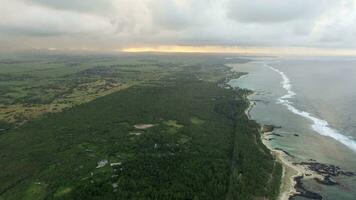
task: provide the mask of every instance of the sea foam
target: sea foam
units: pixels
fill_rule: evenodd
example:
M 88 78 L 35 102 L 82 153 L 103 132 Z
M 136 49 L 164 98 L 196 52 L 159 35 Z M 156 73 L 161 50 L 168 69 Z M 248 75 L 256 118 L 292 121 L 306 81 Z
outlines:
M 287 92 L 287 93 L 279 98 L 278 97 L 277 103 L 279 103 L 287 107 L 288 110 L 298 115 L 310 120 L 312 123 L 311 128 L 315 131 L 321 135 L 325 136 L 330 137 L 340 142 L 355 152 L 356 152 L 356 142 L 352 139 L 344 135 L 337 130 L 330 127 L 329 123 L 326 121 L 322 119 L 320 119 L 312 115 L 311 113 L 297 109 L 290 100 L 291 99 L 297 94 L 292 90 L 292 86 L 290 80 L 285 73 L 267 64 L 264 65 L 267 66 L 271 69 L 276 72 L 282 77 L 282 81 L 281 82 L 282 86 Z

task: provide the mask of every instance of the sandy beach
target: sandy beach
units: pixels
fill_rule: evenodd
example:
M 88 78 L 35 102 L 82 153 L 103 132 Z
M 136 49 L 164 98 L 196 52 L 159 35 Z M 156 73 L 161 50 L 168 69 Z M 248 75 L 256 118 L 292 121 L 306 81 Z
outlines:
M 284 153 L 282 151 L 273 149 L 269 143 L 267 139 L 266 141 L 265 135 L 261 134 L 261 139 L 263 143 L 271 152 L 275 157 L 277 161 L 281 163 L 283 167 L 283 168 L 280 192 L 278 199 L 281 200 L 288 200 L 288 198 L 292 195 L 297 193 L 294 187 L 296 183 L 294 179 L 295 177 L 303 175 L 305 172 L 300 168 L 294 165 L 290 162 L 284 157 Z

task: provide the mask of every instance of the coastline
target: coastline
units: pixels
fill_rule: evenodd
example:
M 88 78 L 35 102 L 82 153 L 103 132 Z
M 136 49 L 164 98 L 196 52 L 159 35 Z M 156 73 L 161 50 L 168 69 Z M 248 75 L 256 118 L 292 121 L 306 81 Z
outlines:
M 272 154 L 276 159 L 277 162 L 281 163 L 283 168 L 281 180 L 280 191 L 278 198 L 280 200 L 287 200 L 292 196 L 299 193 L 295 190 L 296 183 L 295 178 L 299 176 L 302 176 L 303 174 L 302 170 L 298 168 L 295 166 L 285 158 L 282 151 L 273 149 L 273 148 L 270 144 L 265 138 L 265 137 L 262 132 L 261 135 L 261 139 L 263 144 L 270 150 Z
M 263 133 L 262 130 L 262 124 L 259 124 L 261 128 L 260 135 L 260 139 L 264 145 L 268 148 L 271 153 L 275 158 L 277 162 L 281 164 L 283 169 L 282 173 L 280 189 L 279 194 L 277 198 L 279 200 L 288 200 L 292 195 L 297 194 L 297 192 L 295 188 L 296 184 L 295 178 L 302 175 L 303 173 L 301 169 L 294 165 L 290 162 L 286 160 L 283 155 L 284 154 L 282 151 L 274 149 L 271 145 L 266 138 L 266 134 L 269 134 L 267 133 Z M 256 102 L 248 98 L 256 93 L 256 91 L 250 91 L 252 92 L 245 97 L 246 101 L 248 101 L 249 105 L 245 110 L 245 114 L 249 120 L 253 120 L 251 117 L 250 113 L 253 108 L 256 104 Z M 230 65 L 226 65 L 231 68 L 231 71 L 238 72 L 238 71 L 235 67 L 235 66 Z
M 264 133 L 260 130 L 260 138 L 263 144 L 270 150 L 271 154 L 275 157 L 276 161 L 282 164 L 283 169 L 282 174 L 281 180 L 280 191 L 277 199 L 282 200 L 288 200 L 290 196 L 291 196 L 297 193 L 296 189 L 295 188 L 296 183 L 294 179 L 295 177 L 300 176 L 304 173 L 300 170 L 290 162 L 285 159 L 283 155 L 284 154 L 283 152 L 279 150 L 275 150 L 270 144 L 266 138 L 266 134 L 270 133 L 271 132 Z M 251 111 L 256 104 L 255 102 L 251 101 L 248 97 L 254 94 L 255 94 L 254 90 L 251 94 L 246 97 L 246 100 L 249 101 L 249 106 L 245 111 L 245 113 L 248 118 L 248 119 L 252 120 L 250 114 Z M 261 128 L 262 130 L 262 126 L 260 123 Z
M 273 199 L 288 199 L 292 200 L 301 198 L 304 199 L 324 199 L 328 198 L 337 199 L 353 199 L 356 193 L 354 181 L 356 176 L 355 166 L 352 158 L 354 154 L 344 150 L 345 146 L 340 147 L 333 138 L 323 138 L 328 135 L 314 134 L 315 130 L 312 126 L 297 119 L 294 123 L 290 123 L 287 115 L 287 120 L 284 120 L 285 111 L 289 111 L 296 114 L 296 112 L 305 113 L 306 116 L 310 116 L 307 111 L 290 109 L 284 110 L 280 110 L 279 105 L 274 105 L 282 102 L 290 96 L 287 96 L 295 92 L 288 85 L 288 77 L 283 79 L 285 83 L 282 88 L 273 88 L 277 83 L 277 75 L 264 68 L 260 71 L 261 63 L 253 63 L 247 65 L 230 63 L 232 64 L 227 64 L 232 71 L 250 72 L 245 78 L 232 80 L 229 84 L 233 87 L 250 91 L 245 96 L 245 115 L 248 119 L 256 121 L 260 129 L 260 135 L 257 136 L 273 157 L 275 161 L 281 165 L 279 168 L 279 183 L 275 185 L 276 189 L 280 188 L 274 195 Z M 319 115 L 319 119 L 327 124 Z M 287 95 L 283 90 L 287 90 Z
M 282 151 L 274 149 L 270 144 L 266 138 L 266 134 L 271 133 L 271 132 L 262 133 L 262 124 L 259 124 L 261 128 L 260 133 L 260 139 L 264 145 L 268 148 L 271 153 L 275 158 L 277 162 L 281 164 L 283 169 L 282 173 L 280 189 L 279 194 L 277 198 L 279 200 L 288 200 L 292 195 L 297 194 L 297 192 L 295 188 L 296 182 L 295 183 L 295 178 L 302 175 L 302 171 L 295 166 L 290 162 L 286 160 L 283 155 L 284 154 Z M 255 91 L 251 91 L 251 93 L 246 96 L 245 95 L 245 100 L 248 101 L 249 105 L 244 112 L 247 117 L 249 120 L 253 120 L 251 117 L 250 113 L 253 108 L 256 104 L 256 102 L 249 99 L 249 95 L 250 97 L 256 93 Z M 237 72 L 237 70 L 232 67 L 231 66 L 231 70 Z
M 262 143 L 268 148 L 271 153 L 275 158 L 277 162 L 281 164 L 283 169 L 282 173 L 280 189 L 279 194 L 277 198 L 279 200 L 288 200 L 292 197 L 301 193 L 297 191 L 298 187 L 297 188 L 298 183 L 297 178 L 306 178 L 311 179 L 316 178 L 323 179 L 324 177 L 312 171 L 301 165 L 294 165 L 292 161 L 289 161 L 286 157 L 286 153 L 281 150 L 273 148 L 268 139 L 268 135 L 274 131 L 268 132 L 262 132 L 263 124 L 259 124 L 261 128 L 260 133 L 260 138 Z M 248 101 L 249 105 L 245 110 L 245 114 L 249 120 L 253 120 L 250 114 L 251 111 L 256 104 L 256 102 L 248 98 L 256 93 L 256 91 L 250 91 L 252 92 L 245 97 L 246 101 Z M 226 65 L 231 68 L 232 71 L 237 72 L 239 71 L 233 66 Z
M 324 177 L 300 165 L 295 165 L 290 161 L 286 158 L 286 154 L 282 150 L 274 149 L 269 142 L 268 138 L 268 134 L 272 133 L 272 131 L 263 133 L 262 128 L 263 124 L 260 124 L 261 128 L 260 134 L 260 138 L 263 144 L 270 150 L 271 154 L 275 157 L 276 161 L 280 163 L 283 168 L 281 180 L 280 190 L 277 200 L 289 200 L 292 196 L 300 194 L 297 190 L 297 183 L 296 178 L 301 177 L 311 179 L 316 178 L 323 179 Z M 253 92 L 247 96 L 246 100 L 250 101 L 249 102 L 249 107 L 245 111 L 245 113 L 249 119 L 253 120 L 250 115 L 250 112 L 256 104 L 255 102 L 250 100 L 248 97 L 249 96 L 255 94 L 255 92 Z

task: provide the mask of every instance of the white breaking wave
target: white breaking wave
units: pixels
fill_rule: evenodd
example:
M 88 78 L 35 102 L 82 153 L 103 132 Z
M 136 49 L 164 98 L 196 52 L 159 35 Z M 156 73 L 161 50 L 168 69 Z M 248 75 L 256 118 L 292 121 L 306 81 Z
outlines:
M 312 129 L 321 135 L 330 137 L 340 142 L 355 152 L 356 152 L 356 142 L 350 138 L 344 135 L 337 130 L 334 129 L 329 126 L 328 122 L 322 119 L 315 117 L 310 113 L 297 109 L 289 99 L 293 98 L 296 94 L 292 89 L 292 86 L 289 79 L 284 72 L 281 71 L 267 64 L 264 65 L 267 66 L 274 71 L 278 73 L 282 77 L 282 81 L 281 83 L 283 87 L 287 92 L 288 93 L 284 95 L 278 99 L 278 103 L 279 103 L 287 107 L 288 110 L 294 113 L 310 120 L 313 122 L 312 126 Z

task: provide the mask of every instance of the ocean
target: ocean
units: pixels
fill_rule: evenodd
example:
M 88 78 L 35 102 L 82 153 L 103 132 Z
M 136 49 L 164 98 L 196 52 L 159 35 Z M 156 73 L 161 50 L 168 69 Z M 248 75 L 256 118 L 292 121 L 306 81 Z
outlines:
M 272 147 L 282 149 L 290 155 L 284 155 L 289 161 L 294 163 L 311 161 L 336 166 L 345 171 L 356 172 L 356 60 L 345 58 L 277 58 L 270 59 L 257 58 L 252 61 L 244 64 L 230 64 L 235 70 L 249 73 L 240 78 L 229 81 L 231 86 L 252 89 L 255 93 L 248 98 L 256 104 L 250 112 L 251 118 L 262 124 L 271 124 L 282 127 L 274 130 L 274 135 L 270 136 L 269 142 Z M 313 179 L 303 178 L 303 185 L 307 189 L 322 195 L 324 199 L 347 200 L 356 200 L 356 176 L 350 176 L 340 175 L 332 178 L 339 184 L 330 186 L 321 184 Z M 300 196 L 294 199 L 305 199 Z

